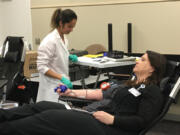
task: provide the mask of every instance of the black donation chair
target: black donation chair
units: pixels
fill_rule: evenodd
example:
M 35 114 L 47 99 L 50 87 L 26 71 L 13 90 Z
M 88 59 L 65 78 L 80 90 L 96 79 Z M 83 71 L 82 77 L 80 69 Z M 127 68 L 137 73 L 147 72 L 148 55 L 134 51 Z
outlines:
M 27 100 L 28 100 L 27 96 L 23 96 L 26 95 L 28 95 L 26 90 L 25 89 L 25 85 L 26 80 L 23 74 L 24 58 L 25 54 L 24 43 L 22 37 L 12 37 L 8 36 L 4 42 L 2 51 L 2 55 L 0 59 L 0 94 L 2 101 L 0 102 L 6 102 L 6 99 L 9 100 L 18 102 L 20 104 L 28 102 Z

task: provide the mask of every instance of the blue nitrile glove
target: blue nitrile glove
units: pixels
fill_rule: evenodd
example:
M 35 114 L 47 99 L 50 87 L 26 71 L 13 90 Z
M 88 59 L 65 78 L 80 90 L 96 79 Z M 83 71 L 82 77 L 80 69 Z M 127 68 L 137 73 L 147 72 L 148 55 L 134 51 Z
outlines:
M 64 77 L 62 77 L 60 81 L 64 84 L 69 88 L 71 88 L 69 89 L 73 88 L 73 86 L 71 82 L 71 81 Z
M 69 56 L 69 60 L 73 62 L 77 62 L 78 60 L 78 59 L 77 55 L 74 55 L 70 54 Z

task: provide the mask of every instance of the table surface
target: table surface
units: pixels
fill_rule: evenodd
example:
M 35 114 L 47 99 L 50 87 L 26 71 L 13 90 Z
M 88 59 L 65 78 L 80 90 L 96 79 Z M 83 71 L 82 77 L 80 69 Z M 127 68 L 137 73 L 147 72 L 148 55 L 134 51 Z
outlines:
M 103 58 L 91 58 L 85 57 L 81 56 L 83 57 L 78 57 L 78 62 L 75 64 L 81 65 L 94 67 L 99 68 L 105 68 L 116 67 L 121 66 L 134 65 L 135 63 L 135 57 L 124 58 L 117 60 L 119 61 L 114 61 L 110 59 L 105 58 L 101 57 Z

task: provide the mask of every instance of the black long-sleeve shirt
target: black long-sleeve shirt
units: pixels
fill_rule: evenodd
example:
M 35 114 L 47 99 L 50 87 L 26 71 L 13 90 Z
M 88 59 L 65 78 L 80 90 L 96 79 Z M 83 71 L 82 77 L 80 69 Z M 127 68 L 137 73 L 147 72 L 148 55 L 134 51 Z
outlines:
M 122 129 L 127 130 L 138 131 L 143 128 L 153 119 L 159 114 L 162 108 L 164 102 L 163 98 L 163 94 L 161 92 L 159 87 L 155 85 L 150 85 L 138 91 L 142 94 L 141 95 L 137 97 L 132 94 L 127 90 L 130 88 L 126 87 L 122 88 L 121 86 L 119 90 L 117 90 L 117 91 L 111 102 L 105 106 L 98 107 L 98 110 L 102 110 L 109 113 L 113 114 L 115 117 L 113 125 L 114 127 L 118 127 Z

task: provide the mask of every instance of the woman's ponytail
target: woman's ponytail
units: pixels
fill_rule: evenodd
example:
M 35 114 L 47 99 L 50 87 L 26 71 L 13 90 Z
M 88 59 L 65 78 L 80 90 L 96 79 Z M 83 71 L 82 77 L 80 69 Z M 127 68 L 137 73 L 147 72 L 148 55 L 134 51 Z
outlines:
M 51 25 L 52 29 L 54 29 L 58 27 L 59 26 L 59 22 L 61 19 L 61 9 L 56 9 L 53 14 L 51 20 Z

